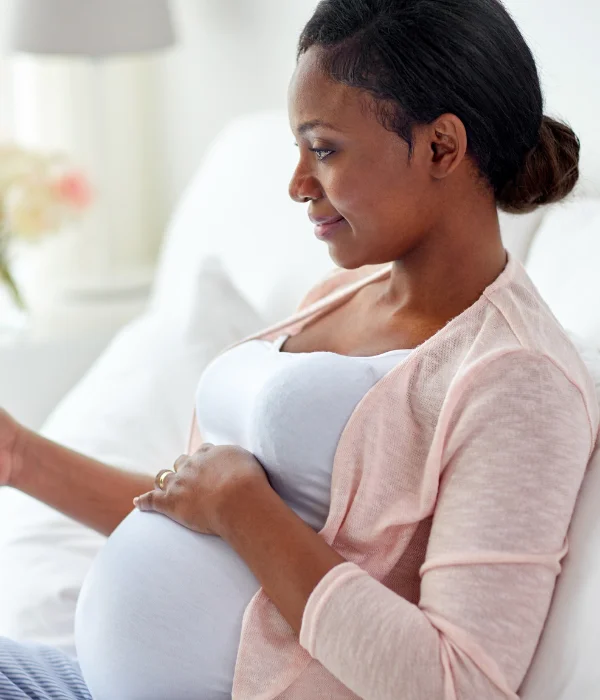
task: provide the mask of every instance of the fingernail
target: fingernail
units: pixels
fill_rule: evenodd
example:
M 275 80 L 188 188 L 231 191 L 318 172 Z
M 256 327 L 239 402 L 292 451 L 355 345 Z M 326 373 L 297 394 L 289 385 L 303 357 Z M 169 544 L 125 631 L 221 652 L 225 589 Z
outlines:
M 133 500 L 134 507 L 135 506 L 137 506 L 139 499 L 139 497 L 135 497 Z

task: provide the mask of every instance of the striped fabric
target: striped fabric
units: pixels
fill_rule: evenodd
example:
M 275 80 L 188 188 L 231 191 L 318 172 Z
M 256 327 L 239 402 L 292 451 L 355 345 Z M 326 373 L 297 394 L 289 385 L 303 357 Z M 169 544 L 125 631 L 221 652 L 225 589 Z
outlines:
M 0 637 L 0 700 L 93 700 L 83 680 L 77 662 L 59 650 L 49 646 L 29 642 L 19 643 L 5 637 Z

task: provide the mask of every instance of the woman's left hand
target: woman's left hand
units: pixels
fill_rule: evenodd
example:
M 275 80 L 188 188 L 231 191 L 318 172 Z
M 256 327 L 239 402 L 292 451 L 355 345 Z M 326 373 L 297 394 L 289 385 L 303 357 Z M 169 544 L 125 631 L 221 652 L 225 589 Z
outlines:
M 205 443 L 194 454 L 179 456 L 173 466 L 174 471 L 162 470 L 158 473 L 153 490 L 134 499 L 134 504 L 139 510 L 159 512 L 190 529 L 200 533 L 219 536 L 221 522 L 225 506 L 234 493 L 242 494 L 247 487 L 271 487 L 263 467 L 253 454 L 237 445 L 216 445 Z

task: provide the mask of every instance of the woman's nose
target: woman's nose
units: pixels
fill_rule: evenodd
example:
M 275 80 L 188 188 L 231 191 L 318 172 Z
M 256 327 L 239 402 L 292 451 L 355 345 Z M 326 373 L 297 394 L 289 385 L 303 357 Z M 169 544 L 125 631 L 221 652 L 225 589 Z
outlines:
M 288 190 L 291 198 L 298 203 L 303 203 L 312 199 L 318 199 L 322 196 L 322 192 L 318 182 L 310 173 L 302 172 L 297 168 L 290 182 Z

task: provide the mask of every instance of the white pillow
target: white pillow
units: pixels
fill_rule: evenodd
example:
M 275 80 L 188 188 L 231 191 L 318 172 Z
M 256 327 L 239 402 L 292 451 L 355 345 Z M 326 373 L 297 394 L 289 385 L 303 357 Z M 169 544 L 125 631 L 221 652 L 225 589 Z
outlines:
M 39 431 L 46 437 L 108 464 L 139 472 L 154 474 L 186 450 L 197 383 L 204 368 L 222 349 L 267 325 L 234 287 L 216 258 L 206 258 L 195 283 L 192 300 L 166 312 L 154 312 L 143 315 L 122 329 L 80 382 L 58 405 Z M 105 541 L 104 537 L 24 494 L 8 489 L 1 489 L 0 497 L 0 634 L 19 640 L 29 639 L 56 646 L 74 655 L 73 629 L 75 604 L 84 578 L 93 559 Z
M 543 631 L 531 666 L 518 693 L 522 700 L 594 700 L 600 696 L 600 510 L 600 442 L 598 442 L 583 480 L 568 533 L 570 549 L 562 562 L 562 570 L 558 578 L 547 621 Z M 595 382 L 597 394 L 600 402 L 600 350 L 571 331 L 569 335 L 578 349 Z
M 593 341 L 600 347 L 600 312 L 598 279 L 600 271 L 600 198 L 577 197 L 571 196 L 563 201 L 541 208 L 545 213 L 529 249 L 526 260 L 526 270 L 540 293 L 562 325 L 583 337 Z

